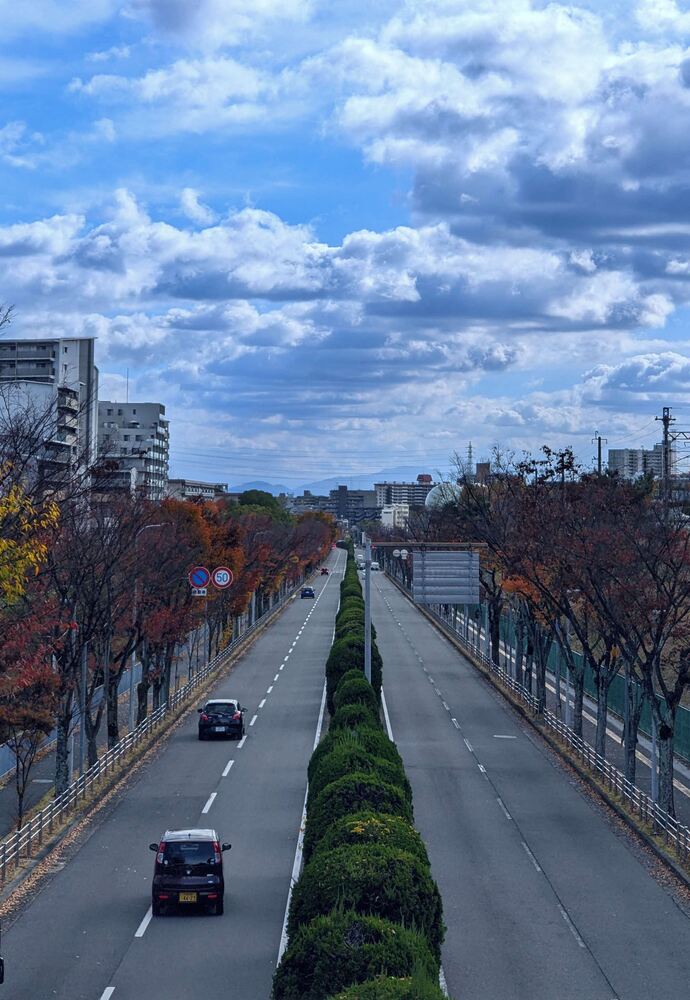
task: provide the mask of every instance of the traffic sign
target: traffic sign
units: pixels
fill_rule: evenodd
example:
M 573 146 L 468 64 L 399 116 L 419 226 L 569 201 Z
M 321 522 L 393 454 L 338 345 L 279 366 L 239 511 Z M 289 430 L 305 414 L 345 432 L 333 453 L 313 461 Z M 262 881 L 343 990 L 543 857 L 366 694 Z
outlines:
M 203 597 L 207 596 L 207 588 L 203 587 L 199 588 L 193 587 L 192 590 L 192 597 Z
M 217 589 L 225 589 L 231 585 L 233 581 L 233 573 L 229 568 L 221 566 L 216 568 L 215 568 L 211 575 L 212 582 Z
M 192 588 L 204 588 L 208 585 L 210 578 L 210 574 L 207 568 L 203 566 L 198 566 L 191 570 L 187 577 Z

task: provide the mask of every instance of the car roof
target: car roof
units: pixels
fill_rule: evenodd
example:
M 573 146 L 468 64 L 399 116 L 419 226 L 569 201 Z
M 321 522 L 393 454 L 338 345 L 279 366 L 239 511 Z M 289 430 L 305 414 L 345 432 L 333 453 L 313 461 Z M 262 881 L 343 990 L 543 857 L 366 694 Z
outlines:
M 167 830 L 164 835 L 162 840 L 166 842 L 179 842 L 193 840 L 209 840 L 218 841 L 219 839 L 215 830 L 211 829 L 188 829 L 184 830 Z
M 215 704 L 224 704 L 231 701 L 236 702 L 239 700 L 233 696 L 229 696 L 225 698 L 209 699 L 204 703 L 208 705 Z

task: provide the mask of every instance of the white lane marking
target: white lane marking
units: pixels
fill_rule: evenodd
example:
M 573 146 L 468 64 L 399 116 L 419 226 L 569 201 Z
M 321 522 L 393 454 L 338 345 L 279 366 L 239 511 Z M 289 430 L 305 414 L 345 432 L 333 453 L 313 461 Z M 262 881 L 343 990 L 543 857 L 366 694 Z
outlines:
M 445 997 L 449 997 L 449 993 L 444 971 L 442 965 L 439 970 L 439 986 L 442 992 Z
M 277 673 L 274 677 L 274 684 L 279 678 L 279 674 Z
M 441 691 L 436 687 L 434 687 L 434 689 L 436 693 L 440 698 L 441 696 Z
M 152 918 L 152 909 L 150 906 L 135 933 L 135 937 L 139 938 L 143 937 L 150 922 Z
M 271 693 L 273 689 L 273 685 L 271 685 L 267 690 L 267 695 Z
M 264 707 L 266 700 L 266 698 L 265 698 L 259 703 L 258 708 L 260 709 Z
M 537 871 L 541 873 L 542 870 L 535 857 L 526 842 L 522 839 L 521 843 L 524 849 L 531 861 Z
M 467 748 L 470 753 L 474 753 L 473 748 L 469 741 L 468 742 L 467 738 L 463 738 L 465 744 Z
M 289 653 L 284 659 L 283 663 L 285 663 L 287 662 L 289 658 Z
M 286 664 L 281 664 L 280 668 L 278 669 L 281 671 L 282 671 L 285 665 Z
M 500 739 L 513 740 L 517 739 L 517 737 L 512 735 L 508 735 L 494 734 L 493 738 Z
M 430 683 L 435 684 L 434 678 L 429 675 L 428 680 L 429 678 Z
M 460 726 L 457 719 L 453 717 L 452 720 L 452 722 L 456 729 L 460 730 Z
M 568 914 L 564 907 L 559 903 L 559 909 L 564 920 L 581 948 L 585 948 L 586 946 L 584 941 L 580 935 Z
M 382 687 L 381 692 L 381 696 L 382 704 L 388 737 L 392 742 L 394 738 L 391 725 L 384 691 Z
M 497 801 L 501 809 L 508 820 L 512 820 L 512 817 L 500 796 L 498 796 Z
M 106 988 L 101 996 L 100 1000 L 110 1000 L 110 999 L 115 991 L 115 986 L 111 986 Z
M 306 809 L 308 794 L 308 785 L 307 783 L 295 855 L 288 893 L 276 965 L 279 965 L 288 943 L 287 924 L 291 900 L 294 887 L 300 875 L 302 864 L 304 835 L 306 823 Z M 314 750 L 319 744 L 323 722 L 326 700 L 326 682 L 324 681 L 322 696 L 313 747 Z
M 205 805 L 202 810 L 202 815 L 208 813 L 214 801 L 217 796 L 217 792 L 213 792 L 209 797 Z
M 230 770 L 234 764 L 234 759 L 230 759 L 232 760 L 229 760 L 225 768 L 222 773 L 222 776 L 225 777 L 228 775 Z
M 243 747 L 247 737 L 245 734 L 238 743 L 237 745 L 239 750 Z
M 250 722 L 250 726 L 252 726 L 254 725 L 256 721 L 258 716 L 255 714 L 251 720 Z
M 480 762 L 478 765 L 479 770 L 484 774 L 486 774 L 486 768 Z
M 36 779 L 32 779 L 32 783 L 45 784 L 53 784 L 53 779 L 48 779 L 34 778 Z
M 444 701 L 442 700 L 443 707 L 444 707 L 446 711 L 450 711 L 448 704 Z

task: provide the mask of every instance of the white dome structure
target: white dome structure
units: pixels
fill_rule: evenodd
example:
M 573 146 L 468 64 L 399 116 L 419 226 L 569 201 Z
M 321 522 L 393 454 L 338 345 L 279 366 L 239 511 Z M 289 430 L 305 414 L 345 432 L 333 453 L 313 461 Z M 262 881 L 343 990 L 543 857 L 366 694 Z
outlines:
M 433 510 L 439 510 L 448 505 L 456 502 L 460 499 L 462 488 L 460 485 L 448 482 L 444 482 L 437 485 L 428 493 L 425 502 L 425 508 Z

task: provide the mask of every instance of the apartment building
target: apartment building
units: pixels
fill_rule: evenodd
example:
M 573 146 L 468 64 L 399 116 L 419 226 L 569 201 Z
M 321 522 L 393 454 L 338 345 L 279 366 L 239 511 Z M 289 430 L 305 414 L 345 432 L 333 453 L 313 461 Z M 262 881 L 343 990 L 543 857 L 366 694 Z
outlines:
M 121 486 L 132 485 L 152 500 L 161 500 L 168 493 L 169 447 L 169 422 L 165 416 L 165 405 L 153 402 L 127 402 L 101 401 L 98 405 L 98 447 L 101 463 L 117 464 L 116 475 L 122 480 Z M 133 469 L 137 478 L 131 477 Z
M 663 443 L 657 443 L 650 449 L 608 449 L 608 467 L 610 472 L 616 473 L 623 479 L 634 480 L 649 474 L 660 480 L 663 475 Z M 671 447 L 669 453 L 670 475 L 674 475 L 678 456 L 675 448 Z
M 195 500 L 214 500 L 228 497 L 228 483 L 212 483 L 183 479 L 168 479 L 168 495 L 174 499 Z
M 407 504 L 411 506 L 424 506 L 428 494 L 433 488 L 434 484 L 431 476 L 427 474 L 419 474 L 415 482 L 383 482 L 374 484 L 376 506 L 381 508 L 394 504 Z

